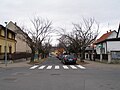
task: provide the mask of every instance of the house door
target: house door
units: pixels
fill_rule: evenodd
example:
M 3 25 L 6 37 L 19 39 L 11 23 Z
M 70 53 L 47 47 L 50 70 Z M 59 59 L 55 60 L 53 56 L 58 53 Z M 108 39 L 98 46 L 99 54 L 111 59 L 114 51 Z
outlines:
M 89 57 L 89 59 L 92 60 L 92 56 L 91 58 L 92 54 L 90 52 Z
M 9 50 L 10 55 L 12 52 L 12 47 L 10 45 Z

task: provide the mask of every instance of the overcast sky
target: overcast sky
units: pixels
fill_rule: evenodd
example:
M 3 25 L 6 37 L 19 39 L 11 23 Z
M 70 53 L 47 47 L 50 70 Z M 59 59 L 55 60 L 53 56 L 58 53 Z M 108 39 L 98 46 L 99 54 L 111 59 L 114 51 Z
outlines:
M 39 16 L 43 18 L 46 18 L 53 21 L 53 26 L 57 28 L 57 27 L 61 27 L 65 28 L 69 30 L 71 29 L 72 22 L 80 22 L 81 18 L 83 17 L 87 18 L 92 17 L 94 17 L 96 21 L 100 23 L 100 28 L 101 34 L 105 33 L 107 30 L 114 29 L 118 30 L 118 25 L 120 21 L 120 0 L 0 0 L 0 24 L 4 25 L 4 22 L 8 22 L 11 21 L 16 22 L 20 25 L 27 25 L 27 27 L 30 27 L 29 22 L 30 24 L 30 19 L 32 19 L 35 15 Z

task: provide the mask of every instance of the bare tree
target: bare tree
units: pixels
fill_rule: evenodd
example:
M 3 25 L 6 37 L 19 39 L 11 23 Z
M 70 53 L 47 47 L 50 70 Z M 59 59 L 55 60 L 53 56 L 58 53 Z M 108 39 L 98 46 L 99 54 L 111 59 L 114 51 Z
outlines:
M 43 46 L 43 40 L 44 42 L 52 31 L 52 22 L 46 19 L 47 20 L 38 17 L 34 17 L 34 18 L 35 19 L 31 20 L 33 27 L 33 28 L 25 31 L 27 31 L 27 35 L 25 32 L 24 35 L 25 39 L 28 45 L 31 49 L 32 53 L 31 60 L 32 63 L 34 60 L 35 51 L 36 52 L 41 52 L 41 51 L 43 47 L 42 44 Z M 25 30 L 25 28 L 22 29 Z
M 80 57 L 81 61 L 83 61 L 86 47 L 91 44 L 91 42 L 95 41 L 98 35 L 99 25 L 95 20 L 96 19 L 92 18 L 87 19 L 83 18 L 83 23 L 79 24 L 73 24 L 74 27 L 74 31 L 72 32 L 75 32 L 78 45 L 80 45 L 78 46 L 82 48 L 80 48 L 81 58 Z
M 95 20 L 96 19 L 92 18 L 87 19 L 83 18 L 83 22 L 79 23 L 80 24 L 73 23 L 73 31 L 68 34 L 67 33 L 65 34 L 66 33 L 62 34 L 66 37 L 67 37 L 67 39 L 69 43 L 69 47 L 66 47 L 70 49 L 68 50 L 72 50 L 74 53 L 78 54 L 76 53 L 80 53 L 80 58 L 81 56 L 80 60 L 83 61 L 86 47 L 92 43 L 90 42 L 92 42 L 96 39 L 98 35 L 99 25 Z M 63 40 L 62 43 L 65 43 Z
M 47 57 L 49 54 L 52 47 L 51 43 L 50 45 L 51 39 L 51 37 L 50 37 L 46 40 L 48 41 L 45 41 L 42 47 L 43 55 L 43 57 Z
M 58 40 L 59 40 L 59 46 L 60 48 L 64 48 L 66 52 L 70 51 L 68 50 L 69 42 L 68 37 L 67 39 L 66 35 L 62 35 Z

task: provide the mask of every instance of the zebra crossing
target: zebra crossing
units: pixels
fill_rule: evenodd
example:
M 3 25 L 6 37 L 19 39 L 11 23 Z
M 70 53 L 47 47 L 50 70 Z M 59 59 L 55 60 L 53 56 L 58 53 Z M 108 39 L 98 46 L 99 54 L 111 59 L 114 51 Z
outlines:
M 49 70 L 53 69 L 57 70 L 62 69 L 68 70 L 71 69 L 75 70 L 80 69 L 87 69 L 81 65 L 60 65 L 62 66 L 56 65 L 35 65 L 29 68 L 31 70 L 37 69 L 42 70 L 44 69 Z

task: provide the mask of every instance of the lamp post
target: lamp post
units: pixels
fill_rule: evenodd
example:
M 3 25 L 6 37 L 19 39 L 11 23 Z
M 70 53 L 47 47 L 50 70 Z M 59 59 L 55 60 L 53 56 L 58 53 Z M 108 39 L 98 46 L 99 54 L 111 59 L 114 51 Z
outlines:
M 7 22 L 4 23 L 6 24 L 5 31 L 5 65 L 7 68 Z

